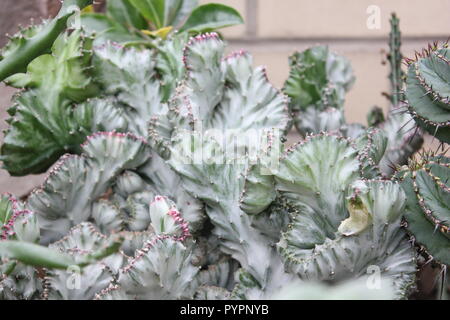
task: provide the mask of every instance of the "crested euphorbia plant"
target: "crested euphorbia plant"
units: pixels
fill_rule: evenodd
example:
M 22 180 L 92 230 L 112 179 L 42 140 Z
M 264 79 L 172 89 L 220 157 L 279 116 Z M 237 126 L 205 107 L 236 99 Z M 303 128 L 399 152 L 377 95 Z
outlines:
M 106 14 L 83 12 L 80 16 L 75 13 L 93 2 L 86 0 L 65 0 L 59 14 L 54 20 L 20 31 L 0 53 L 0 78 L 8 85 L 22 89 L 13 99 L 13 105 L 8 111 L 10 115 L 9 124 L 1 151 L 1 159 L 6 170 L 12 175 L 19 176 L 44 172 L 65 153 L 80 154 L 80 145 L 89 134 L 99 131 L 131 132 L 146 137 L 148 122 L 152 116 L 166 109 L 168 100 L 177 83 L 184 75 L 185 69 L 182 61 L 183 49 L 191 34 L 243 23 L 241 17 L 234 9 L 218 4 L 210 4 L 197 7 L 197 1 L 190 0 L 168 1 L 159 1 L 156 9 L 154 1 L 138 1 L 120 0 L 108 1 Z M 145 28 L 155 25 L 159 27 L 159 17 L 164 26 L 174 24 L 173 30 L 163 39 L 158 36 L 147 36 L 141 32 L 138 41 L 131 44 L 127 42 L 136 28 L 137 21 Z
M 335 132 L 343 136 L 355 138 L 364 132 L 365 126 L 356 123 L 348 124 L 345 119 L 344 112 L 345 93 L 349 91 L 355 80 L 350 63 L 347 59 L 329 51 L 328 46 L 318 46 L 293 54 L 290 59 L 290 75 L 285 84 L 284 91 L 291 99 L 290 108 L 293 115 L 295 128 L 303 135 L 310 133 L 318 133 L 322 131 Z M 404 73 L 402 69 L 401 38 L 398 18 L 393 14 L 391 20 L 391 30 L 389 42 L 390 51 L 387 57 L 390 67 L 390 78 L 391 92 L 388 96 L 390 104 L 389 115 L 385 121 L 382 109 L 376 107 L 368 115 L 368 125 L 381 128 L 388 139 L 388 150 L 380 164 L 381 170 L 385 175 L 391 176 L 397 165 L 406 164 L 409 157 L 421 148 L 423 141 L 420 130 L 417 131 L 410 115 L 401 111 L 405 106 L 405 99 L 402 91 L 404 87 Z
M 264 299 L 305 298 L 312 290 L 325 298 L 368 298 L 407 298 L 414 291 L 417 254 L 408 236 L 418 225 L 427 231 L 435 225 L 443 238 L 422 239 L 440 262 L 445 262 L 445 251 L 435 251 L 448 234 L 447 224 L 438 208 L 445 205 L 445 161 L 434 159 L 401 176 L 401 182 L 386 179 L 379 167 L 389 150 L 389 140 L 383 128 L 359 128 L 357 135 L 335 132 L 308 134 L 296 145 L 286 149 L 283 143 L 292 121 L 288 97 L 270 84 L 264 68 L 254 68 L 251 55 L 243 50 L 226 55 L 226 45 L 215 32 L 190 37 L 188 42 L 167 40 L 163 45 L 177 54 L 171 55 L 182 75 L 179 82 L 170 82 L 161 60 L 166 62 L 158 50 L 105 41 L 93 46 L 97 38 L 85 37 L 80 29 L 61 34 L 52 45 L 51 52 L 32 61 L 27 68 L 9 77 L 6 82 L 25 89 L 15 98 L 16 106 L 10 110 L 12 117 L 2 150 L 4 165 L 14 174 L 40 172 L 51 166 L 44 183 L 21 201 L 8 194 L 0 198 L 0 299 Z M 344 61 L 320 47 L 318 56 L 312 50 L 297 58 L 335 61 L 332 76 L 342 88 L 322 90 L 322 82 L 316 94 L 340 98 L 352 79 Z M 424 211 L 423 219 L 406 230 L 402 225 L 403 214 L 415 208 Z M 324 99 L 316 104 L 296 109 L 296 124 L 302 123 L 301 114 L 323 112 Z M 370 290 L 368 284 L 374 278 L 381 290 Z M 142 1 L 136 9 L 143 8 L 154 2 Z M 166 25 L 160 21 L 154 28 Z M 325 64 L 317 63 L 321 71 Z

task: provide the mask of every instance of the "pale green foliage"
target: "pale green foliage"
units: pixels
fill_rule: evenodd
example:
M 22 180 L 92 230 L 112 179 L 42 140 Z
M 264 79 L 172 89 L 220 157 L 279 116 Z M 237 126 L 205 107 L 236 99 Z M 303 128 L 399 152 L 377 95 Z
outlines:
M 184 61 L 187 72 L 186 76 L 182 83 L 178 86 L 170 104 L 169 110 L 160 114 L 152 119 L 149 130 L 151 141 L 162 155 L 166 158 L 171 138 L 183 129 L 189 131 L 194 131 L 198 134 L 211 129 L 217 130 L 211 134 L 235 130 L 236 135 L 252 130 L 260 133 L 266 129 L 276 128 L 285 131 L 289 121 L 286 97 L 275 89 L 268 81 L 264 68 L 260 67 L 253 69 L 251 56 L 245 52 L 236 52 L 224 58 L 225 44 L 219 39 L 217 34 L 206 34 L 191 39 L 185 50 Z
M 363 125 L 354 123 L 347 124 L 343 111 L 345 95 L 355 80 L 349 61 L 342 57 L 330 52 L 326 46 L 316 46 L 299 53 L 295 53 L 290 59 L 290 74 L 284 86 L 284 91 L 291 99 L 290 106 L 294 119 L 294 123 L 299 132 L 304 135 L 311 133 L 316 134 L 322 132 L 335 132 L 346 137 L 357 138 L 366 130 Z M 380 169 L 385 175 L 390 176 L 397 165 L 403 165 L 407 163 L 409 157 L 421 148 L 423 141 L 420 130 L 416 128 L 411 116 L 405 112 L 404 96 L 402 92 L 404 85 L 404 73 L 402 69 L 401 39 L 398 18 L 393 14 L 391 20 L 391 29 L 389 45 L 390 50 L 387 56 L 390 66 L 390 76 L 391 91 L 388 95 L 391 105 L 386 121 L 381 108 L 374 108 L 368 115 L 369 126 L 380 128 L 388 138 L 387 145 L 387 150 L 380 164 Z
M 27 73 L 17 75 L 9 80 L 27 89 L 16 99 L 33 106 L 36 92 L 44 104 L 46 91 L 55 93 L 47 99 L 58 116 L 46 119 L 57 128 L 70 124 L 77 134 L 76 150 L 64 149 L 65 140 L 55 144 L 54 153 L 68 152 L 51 169 L 44 183 L 20 203 L 7 196 L 0 199 L 0 221 L 2 226 L 0 298 L 13 299 L 269 299 L 283 297 L 305 298 L 305 290 L 324 291 L 321 281 L 335 284 L 328 298 L 380 297 L 368 294 L 362 288 L 369 270 L 378 270 L 384 298 L 407 298 L 414 286 L 416 267 L 415 252 L 401 224 L 402 214 L 408 210 L 409 195 L 395 182 L 383 179 L 379 166 L 396 137 L 385 130 L 345 124 L 342 109 L 345 94 L 354 80 L 348 61 L 321 47 L 299 54 L 290 93 L 301 90 L 291 109 L 296 112 L 296 125 L 309 127 L 308 131 L 335 129 L 335 134 L 312 135 L 285 151 L 283 141 L 291 123 L 288 98 L 269 83 L 264 67 L 253 67 L 252 56 L 242 51 L 225 56 L 226 44 L 214 33 L 191 38 L 185 47 L 186 36 L 173 34 L 156 49 L 124 46 L 108 42 L 92 48 L 79 30 L 61 36 L 54 45 L 52 56 L 38 58 L 30 64 Z M 108 7 L 108 16 L 134 27 L 147 23 L 136 12 L 162 26 L 188 12 L 147 11 L 155 2 L 122 1 Z M 23 158 L 16 171 L 45 169 L 39 152 L 34 164 Z M 442 203 L 442 194 L 431 188 L 429 192 Z M 26 130 L 25 125 L 16 124 L 17 133 Z M 201 25 L 210 29 L 214 24 L 203 21 Z M 101 90 L 91 95 L 90 87 Z M 43 267 L 39 274 L 33 266 Z M 113 28 L 102 33 L 112 35 Z M 177 1 L 161 1 L 169 5 Z

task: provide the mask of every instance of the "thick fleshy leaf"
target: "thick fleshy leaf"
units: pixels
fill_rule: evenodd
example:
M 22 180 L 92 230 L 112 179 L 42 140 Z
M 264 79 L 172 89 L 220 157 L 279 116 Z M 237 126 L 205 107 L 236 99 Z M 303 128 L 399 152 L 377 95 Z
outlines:
M 448 200 L 449 188 L 448 183 L 450 175 L 450 160 L 442 156 L 422 160 L 420 163 L 410 163 L 410 170 L 403 170 L 399 172 L 397 176 L 407 196 L 407 204 L 405 212 L 405 216 L 407 228 L 416 243 L 421 246 L 430 257 L 443 264 L 450 264 L 450 245 L 448 221 L 450 213 L 448 206 Z
M 347 59 L 329 51 L 328 47 L 324 46 L 317 46 L 301 52 L 297 52 L 289 58 L 290 74 L 284 85 L 284 91 L 290 98 L 290 108 L 294 113 L 294 124 L 301 134 L 305 135 L 311 133 L 317 134 L 323 131 L 330 132 L 338 131 L 345 123 L 343 111 L 343 106 L 346 92 L 351 88 L 355 80 L 350 63 Z
M 429 48 L 426 55 L 417 57 L 417 61 L 407 60 L 410 65 L 407 75 L 406 85 L 406 98 L 408 102 L 408 110 L 419 126 L 443 142 L 450 143 L 450 50 L 446 44 L 441 48 L 434 46 Z
M 65 156 L 55 166 L 42 186 L 31 194 L 28 200 L 28 207 L 39 216 L 39 221 L 43 234 L 43 243 L 61 238 L 74 226 L 89 219 L 92 215 L 93 203 L 110 188 L 114 178 L 120 175 L 125 170 L 138 167 L 147 161 L 150 155 L 148 147 L 143 140 L 132 135 L 109 132 L 110 133 L 98 133 L 88 139 L 83 146 L 84 156 Z
M 175 172 L 166 164 L 164 160 L 155 153 L 153 152 L 151 161 L 149 161 L 137 171 L 149 183 L 144 190 L 152 190 L 154 197 L 161 194 L 166 196 L 174 202 L 179 209 L 184 219 L 189 223 L 189 227 L 192 233 L 198 233 L 202 228 L 205 220 L 204 207 L 203 203 L 194 197 L 183 187 L 180 176 Z
M 143 17 L 131 3 L 130 0 L 114 0 L 112 1 L 108 1 L 106 11 L 108 16 L 118 22 L 127 27 L 133 27 L 139 30 L 146 29 L 147 23 Z
M 79 153 L 79 145 L 90 132 L 91 124 L 88 119 L 76 117 L 72 104 L 76 102 L 82 102 L 96 93 L 96 86 L 92 84 L 90 77 L 85 71 L 90 58 L 88 51 L 91 45 L 91 40 L 83 38 L 80 32 L 76 31 L 69 35 L 64 33 L 54 44 L 52 50 L 53 54 L 40 56 L 29 65 L 27 73 L 21 74 L 22 78 L 21 83 L 30 89 L 16 96 L 14 105 L 9 111 L 11 118 L 9 122 L 10 126 L 7 130 L 1 152 L 1 158 L 6 169 L 13 175 L 23 175 L 31 173 L 42 173 L 62 155 L 67 152 Z
M 302 204 L 311 208 L 315 213 L 314 220 L 321 221 L 317 230 L 322 237 L 331 236 L 335 231 L 339 223 L 345 218 L 346 214 L 344 199 L 346 190 L 348 185 L 359 178 L 360 166 L 357 150 L 353 148 L 347 140 L 334 136 L 321 135 L 316 137 L 309 138 L 306 142 L 298 144 L 286 152 L 285 157 L 281 159 L 280 169 L 275 173 L 276 189 L 282 193 L 284 197 L 296 204 Z M 304 234 L 311 234 L 314 232 L 310 231 Z
M 78 10 L 92 3 L 92 0 L 66 0 L 57 16 L 51 21 L 47 23 L 36 33 L 32 33 L 30 37 L 19 36 L 11 41 L 15 42 L 15 44 L 10 46 L 8 52 L 3 51 L 0 61 L 0 81 L 16 73 L 25 71 L 28 64 L 33 60 L 41 55 L 49 52 L 53 44 L 60 34 L 66 29 L 68 19 Z M 14 47 L 14 51 L 10 49 Z
M 415 278 L 415 253 L 412 246 L 405 237 L 405 232 L 399 226 L 404 209 L 406 197 L 399 185 L 389 181 L 355 181 L 351 187 L 353 193 L 348 201 L 350 217 L 340 223 L 339 227 L 335 229 L 336 233 L 325 236 L 315 237 L 310 236 L 312 230 L 320 230 L 322 222 L 314 217 L 318 214 L 311 214 L 308 207 L 299 207 L 299 213 L 279 244 L 279 250 L 284 258 L 287 269 L 299 275 L 302 279 L 315 280 L 343 280 L 361 276 L 369 272 L 370 266 L 381 271 L 381 276 L 389 277 L 394 286 L 396 298 L 407 298 L 414 284 Z
M 15 259 L 27 265 L 39 267 L 61 269 L 66 269 L 77 264 L 75 262 L 69 255 L 62 254 L 54 250 L 33 243 L 9 240 L 10 241 L 0 241 L 0 256 L 3 258 Z
M 244 174 L 248 165 L 248 161 L 242 153 L 240 158 L 229 159 L 224 163 L 224 149 L 220 145 L 220 141 L 212 137 L 201 143 L 190 145 L 184 140 L 175 140 L 172 156 L 169 162 L 174 169 L 181 175 L 184 187 L 206 203 L 206 212 L 214 227 L 213 232 L 220 240 L 220 248 L 223 253 L 231 255 L 235 259 L 249 272 L 257 284 L 258 290 L 252 293 L 248 298 L 263 298 L 272 290 L 290 281 L 291 277 L 284 272 L 284 267 L 271 244 L 271 239 L 257 230 L 252 224 L 253 218 L 242 211 L 239 207 L 239 202 L 244 186 Z M 188 150 L 193 152 L 184 152 Z
M 345 92 L 349 90 L 354 82 L 354 78 L 351 66 L 348 60 L 329 51 L 328 47 L 324 46 L 317 46 L 300 53 L 300 51 L 291 56 L 289 63 L 291 68 L 289 77 L 285 84 L 284 90 L 291 99 L 291 109 L 295 111 L 303 110 L 312 105 L 321 110 L 328 107 L 335 107 L 339 109 L 342 107 Z
M 165 0 L 129 0 L 130 2 L 140 13 L 143 16 L 153 25 L 155 29 L 159 29 L 165 26 Z
M 118 286 L 112 286 L 99 294 L 96 299 L 112 299 L 116 298 L 133 300 L 137 299 L 142 300 L 167 299 L 192 299 L 196 288 L 194 280 L 200 270 L 191 264 L 192 252 L 190 248 L 182 243 L 169 238 L 156 238 L 150 242 L 146 243 L 142 250 L 138 251 L 133 259 L 122 269 L 117 282 Z
M 96 77 L 96 81 L 101 85 L 105 93 L 116 96 L 117 101 L 122 104 L 121 112 L 124 114 L 127 121 L 127 131 L 143 136 L 147 135 L 147 124 L 153 116 L 166 110 L 167 106 L 162 103 L 163 98 L 157 73 L 155 69 L 155 61 L 154 52 L 150 50 L 140 50 L 132 48 L 128 49 L 116 44 L 109 43 L 95 49 L 94 60 L 94 72 Z
M 51 245 L 49 247 L 71 256 L 75 260 L 78 265 L 83 265 L 83 270 L 75 265 L 70 267 L 65 270 L 59 270 L 51 269 L 47 270 L 44 283 L 45 287 L 43 295 L 44 299 L 55 300 L 83 300 L 92 299 L 97 292 L 106 288 L 115 277 L 119 268 L 123 266 L 125 258 L 117 252 L 121 243 L 112 238 L 108 238 L 98 232 L 93 225 L 86 223 L 82 223 L 72 229 L 66 237 Z
M 233 8 L 220 4 L 210 3 L 198 7 L 194 9 L 186 22 L 179 31 L 183 31 L 195 33 L 210 32 L 218 29 L 243 23 L 243 20 L 239 13 Z

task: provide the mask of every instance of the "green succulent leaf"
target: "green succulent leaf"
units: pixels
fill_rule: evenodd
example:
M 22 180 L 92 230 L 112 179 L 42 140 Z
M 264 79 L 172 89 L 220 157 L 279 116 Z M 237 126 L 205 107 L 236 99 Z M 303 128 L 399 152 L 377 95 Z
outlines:
M 49 52 L 53 44 L 60 35 L 67 27 L 67 21 L 76 11 L 92 3 L 92 0 L 66 0 L 57 16 L 53 20 L 49 22 L 38 32 L 29 37 L 20 37 L 13 41 L 17 42 L 13 50 L 9 50 L 6 54 L 2 52 L 2 57 L 0 60 L 0 82 L 16 73 L 25 71 L 28 64 L 36 58 L 44 54 Z
M 133 27 L 139 30 L 146 29 L 147 27 L 147 23 L 143 16 L 139 12 L 136 8 L 132 5 L 130 0 L 115 0 L 113 1 L 107 1 L 107 9 L 106 7 L 107 16 L 121 24 L 127 27 Z
M 188 34 L 184 33 L 177 34 L 172 34 L 164 41 L 160 44 L 156 58 L 156 65 L 155 67 L 161 77 L 161 86 L 163 94 L 163 101 L 167 102 L 172 95 L 179 81 L 183 79 L 185 75 L 185 70 L 183 62 L 183 51 L 188 41 Z
M 408 102 L 408 110 L 419 126 L 443 142 L 450 143 L 450 137 L 449 117 L 450 103 L 450 50 L 446 44 L 441 48 L 434 46 L 429 48 L 426 55 L 418 57 L 417 61 L 408 60 L 409 66 L 406 83 L 406 90 L 405 94 Z
M 145 17 L 153 25 L 155 29 L 159 29 L 165 26 L 165 0 L 130 0 L 131 4 L 139 11 L 141 15 Z
M 155 69 L 155 61 L 154 52 L 150 50 L 140 50 L 132 48 L 128 49 L 116 44 L 109 43 L 95 49 L 94 54 L 94 72 L 96 81 L 100 84 L 105 94 L 115 96 L 119 103 L 127 123 L 127 130 L 138 135 L 147 136 L 147 124 L 153 116 L 167 110 L 167 106 L 162 103 L 163 98 L 157 72 Z
M 25 242 L 36 243 L 39 241 L 40 235 L 40 230 L 36 215 L 32 212 L 24 209 L 24 204 L 20 202 L 11 195 L 9 194 L 0 195 L 0 240 L 16 240 Z
M 284 268 L 276 252 L 271 245 L 271 239 L 257 230 L 252 223 L 253 218 L 242 211 L 239 207 L 240 199 L 244 186 L 244 175 L 249 165 L 249 161 L 241 153 L 235 158 L 224 161 L 225 150 L 220 144 L 221 139 L 215 139 L 211 137 L 204 141 L 190 145 L 183 139 L 174 141 L 172 156 L 169 162 L 174 169 L 182 176 L 183 185 L 196 197 L 206 202 L 206 212 L 214 227 L 213 232 L 220 240 L 220 248 L 223 253 L 230 255 L 239 262 L 242 266 L 255 280 L 259 289 L 255 291 L 245 291 L 244 295 L 250 299 L 263 298 L 272 290 L 290 281 L 291 277 L 284 272 Z M 193 152 L 184 153 L 188 150 Z
M 423 159 L 416 169 L 413 162 L 410 166 L 411 170 L 401 170 L 397 175 L 407 196 L 407 203 L 405 213 L 406 225 L 415 242 L 419 244 L 432 259 L 444 264 L 450 264 L 450 246 L 448 222 L 450 211 L 448 207 L 448 183 L 450 175 L 449 165 L 450 161 L 448 158 L 442 156 L 433 158 Z
M 112 285 L 97 296 L 96 299 L 125 299 L 129 300 L 170 299 L 192 299 L 196 288 L 192 285 L 199 271 L 199 269 L 190 263 L 192 255 L 191 247 L 180 242 L 170 238 L 157 238 L 152 241 L 145 244 L 141 251 L 138 251 L 136 256 L 122 269 L 117 282 L 118 286 Z
M 83 156 L 65 156 L 55 165 L 42 187 L 31 194 L 28 200 L 28 207 L 39 216 L 39 221 L 43 235 L 43 242 L 47 243 L 61 238 L 74 226 L 91 218 L 93 210 L 93 203 L 105 193 L 107 192 L 115 178 L 128 169 L 135 168 L 145 163 L 150 155 L 145 141 L 130 134 L 110 133 L 98 133 L 88 139 L 83 146 Z M 80 182 L 75 184 L 74 181 Z
M 223 42 L 213 33 L 191 38 L 184 52 L 184 61 L 187 72 L 184 81 L 177 87 L 176 92 L 170 102 L 168 112 L 156 116 L 150 123 L 149 135 L 155 147 L 163 157 L 167 157 L 167 150 L 170 144 L 171 137 L 175 135 L 177 130 L 193 130 L 200 133 L 209 129 L 215 129 L 217 133 L 234 131 L 237 140 L 243 141 L 253 134 L 257 138 L 263 136 L 267 130 L 278 129 L 278 137 L 284 134 L 290 122 L 287 106 L 287 98 L 268 83 L 264 68 L 253 69 L 251 56 L 245 52 L 236 52 L 223 59 L 225 47 Z
M 210 32 L 222 28 L 243 23 L 243 20 L 239 13 L 233 8 L 220 4 L 211 3 L 200 6 L 194 9 L 185 23 L 179 31 L 184 32 L 199 33 Z
M 312 238 L 301 233 L 308 229 L 316 230 L 314 218 L 307 210 L 300 208 L 299 214 L 293 224 L 283 236 L 279 244 L 280 253 L 284 256 L 287 269 L 296 273 L 303 279 L 342 280 L 361 276 L 369 272 L 368 266 L 372 266 L 381 272 L 382 276 L 389 277 L 394 284 L 396 298 L 407 298 L 415 282 L 415 253 L 412 247 L 405 238 L 405 233 L 400 227 L 400 220 L 404 209 L 405 197 L 400 187 L 391 182 L 366 182 L 356 181 L 352 187 L 355 192 L 349 200 L 350 217 L 340 223 L 336 233 L 329 236 Z M 366 247 L 371 247 L 371 250 L 365 250 Z
M 71 266 L 76 265 L 75 261 L 70 256 L 59 253 L 57 251 L 32 243 L 19 241 L 9 240 L 0 242 L 0 256 L 3 258 L 15 259 L 27 265 L 49 268 L 62 269 L 66 269 Z
M 284 91 L 290 98 L 290 108 L 294 113 L 294 124 L 301 134 L 305 135 L 309 133 L 318 133 L 324 131 L 330 132 L 339 130 L 345 123 L 343 112 L 343 106 L 345 98 L 345 94 L 351 87 L 355 80 L 350 63 L 347 59 L 329 51 L 328 46 L 317 46 L 301 52 L 297 52 L 289 58 L 290 74 L 284 85 Z
M 27 74 L 16 74 L 11 81 L 19 81 L 15 84 L 25 85 L 28 90 L 16 96 L 14 106 L 9 110 L 11 117 L 10 126 L 6 133 L 1 150 L 1 158 L 6 169 L 13 175 L 23 175 L 31 173 L 42 173 L 62 155 L 67 152 L 79 153 L 79 145 L 90 131 L 91 125 L 85 118 L 80 118 L 75 115 L 73 104 L 77 102 L 82 102 L 97 93 L 97 88 L 92 82 L 86 71 L 90 58 L 89 50 L 91 45 L 90 39 L 84 39 L 79 30 L 69 34 L 63 34 L 56 40 L 52 48 L 52 55 L 42 55 L 29 64 Z
M 50 248 L 58 251 L 72 257 L 76 264 L 70 266 L 64 270 L 52 269 L 46 270 L 45 283 L 45 287 L 43 295 L 45 299 L 54 300 L 85 300 L 94 298 L 96 293 L 106 288 L 115 279 L 119 269 L 123 266 L 126 259 L 118 252 L 122 239 L 113 237 L 107 237 L 99 233 L 94 226 L 88 223 L 83 223 L 70 230 L 67 236 L 57 242 L 50 245 Z

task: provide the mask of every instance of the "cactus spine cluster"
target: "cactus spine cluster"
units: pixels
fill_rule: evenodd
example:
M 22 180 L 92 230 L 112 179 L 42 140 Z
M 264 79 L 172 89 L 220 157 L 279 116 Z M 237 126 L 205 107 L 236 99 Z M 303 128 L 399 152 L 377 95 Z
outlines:
M 405 94 L 408 104 L 408 110 L 418 125 L 444 143 L 450 143 L 450 120 L 449 116 L 450 102 L 450 50 L 447 42 L 441 45 L 434 43 L 420 53 L 416 53 L 415 58 L 405 60 L 408 65 L 407 84 Z

